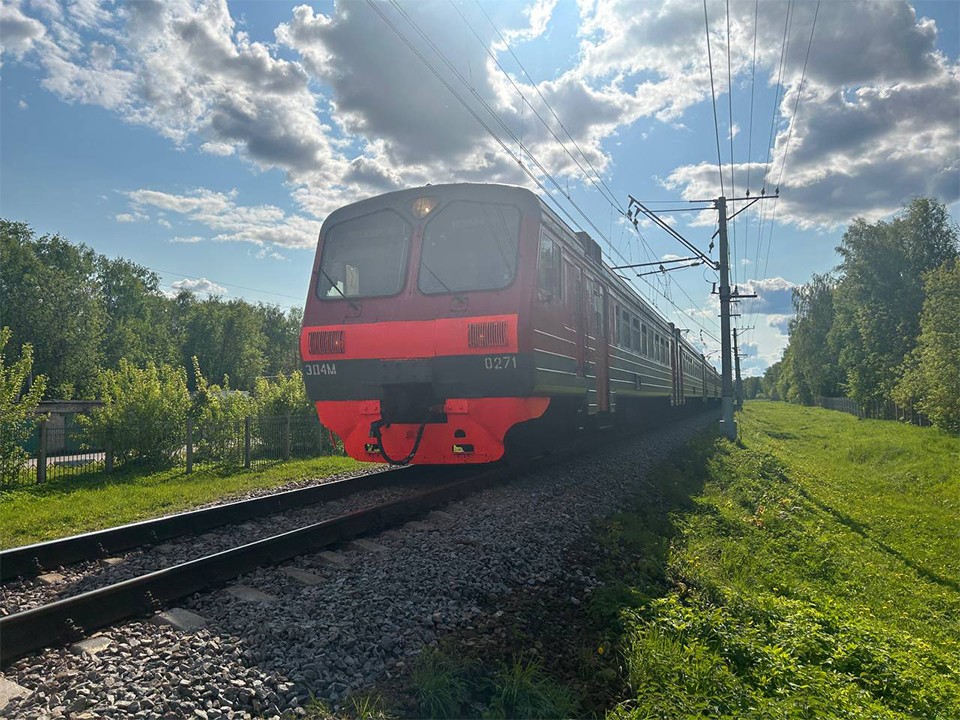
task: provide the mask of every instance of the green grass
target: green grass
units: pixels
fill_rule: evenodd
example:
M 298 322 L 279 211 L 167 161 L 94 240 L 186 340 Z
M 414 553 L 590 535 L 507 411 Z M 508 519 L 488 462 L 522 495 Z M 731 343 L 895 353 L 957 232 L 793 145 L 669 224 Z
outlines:
M 590 604 L 590 611 L 608 622 L 612 639 L 622 655 L 626 699 L 610 713 L 615 718 L 733 717 L 960 718 L 960 440 L 935 430 L 882 421 L 860 421 L 846 414 L 776 403 L 752 403 L 741 416 L 741 442 L 736 445 L 711 437 L 700 438 L 660 469 L 659 484 L 673 512 L 668 521 L 645 505 L 611 519 L 603 535 L 610 559 L 600 570 L 607 583 Z
M 264 469 L 202 468 L 189 475 L 181 468 L 145 472 L 141 470 L 120 470 L 112 474 L 99 473 L 63 478 L 41 485 L 34 485 L 0 492 L 0 548 L 7 548 L 105 528 L 180 511 L 256 489 L 273 488 L 292 481 L 308 478 L 318 478 L 359 469 L 365 465 L 350 458 L 329 456 L 314 459 L 275 464 Z

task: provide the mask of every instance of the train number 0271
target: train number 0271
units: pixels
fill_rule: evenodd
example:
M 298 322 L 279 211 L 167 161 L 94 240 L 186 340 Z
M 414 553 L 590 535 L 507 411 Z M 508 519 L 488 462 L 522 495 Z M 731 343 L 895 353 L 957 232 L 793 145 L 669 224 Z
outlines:
M 336 363 L 307 363 L 305 366 L 305 374 L 309 376 L 326 375 L 337 375 Z
M 514 355 L 505 355 L 503 356 L 486 356 L 483 360 L 485 370 L 505 370 L 517 368 L 517 357 Z

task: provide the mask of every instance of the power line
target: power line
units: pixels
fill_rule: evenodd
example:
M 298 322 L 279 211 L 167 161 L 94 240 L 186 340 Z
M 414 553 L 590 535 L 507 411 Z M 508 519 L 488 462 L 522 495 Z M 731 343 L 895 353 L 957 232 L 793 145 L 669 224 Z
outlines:
M 278 297 L 282 297 L 303 302 L 303 296 L 291 296 L 283 294 L 251 287 L 221 281 L 205 277 L 200 277 L 167 270 L 150 267 L 144 265 L 143 267 L 154 272 L 177 276 L 194 280 L 205 280 L 223 286 L 236 288 Z
M 795 104 L 794 111 L 784 149 L 780 172 L 778 176 L 777 185 L 779 186 L 783 176 L 786 160 L 788 155 L 793 132 L 797 122 L 799 105 L 801 100 L 806 71 L 820 7 L 820 0 L 818 0 L 812 24 L 803 66 Z M 764 275 L 766 275 L 769 259 L 770 245 L 772 245 L 772 226 L 771 231 L 770 241 L 768 245 L 764 268 Z M 777 207 L 777 202 L 775 199 L 773 211 L 774 218 L 776 217 Z
M 729 8 L 729 0 L 726 0 L 726 30 L 727 40 L 726 45 L 728 80 L 728 114 L 730 157 L 731 183 L 731 192 L 732 196 L 736 197 L 734 153 L 734 132 L 732 106 L 733 86 L 732 82 L 731 63 L 730 25 Z M 733 224 L 733 247 L 734 269 L 734 280 L 736 284 L 736 276 L 737 242 L 736 229 L 737 225 L 735 221 Z M 735 209 L 733 203 L 731 203 L 731 210 Z
M 492 52 L 477 32 L 466 16 L 451 0 L 451 4 L 464 23 L 471 32 L 500 71 L 516 91 L 524 104 L 529 107 L 540 122 L 548 131 L 564 152 L 574 163 L 589 182 L 599 191 L 611 208 L 622 216 L 626 216 L 626 211 L 588 157 L 567 128 L 548 100 L 544 97 L 537 84 L 530 75 L 492 19 L 477 0 L 477 6 L 521 70 L 544 105 L 549 111 L 567 137 L 580 154 L 596 178 L 595 181 L 549 124 L 532 104 L 500 62 L 496 54 Z M 637 230 L 640 246 L 647 257 L 655 257 L 642 233 Z M 570 199 L 568 190 L 564 196 Z
M 579 226 L 568 211 L 555 199 L 550 191 L 522 161 L 495 131 L 481 118 L 477 112 L 438 70 L 435 65 L 418 50 L 406 36 L 381 10 L 373 0 L 367 0 L 367 3 L 388 26 L 474 118 L 481 126 L 520 167 L 554 204 L 560 213 L 567 217 L 574 225 Z M 472 94 L 502 128 L 527 154 L 530 159 L 595 231 L 598 235 L 617 256 L 626 260 L 622 253 L 604 234 L 560 185 L 554 176 L 547 171 L 528 147 L 524 146 L 515 133 L 508 127 L 490 106 L 471 88 Z M 406 20 L 461 83 L 470 89 L 470 84 L 429 37 L 395 0 L 390 0 L 393 7 Z M 715 336 L 706 328 L 675 303 L 665 294 L 644 278 L 646 284 L 670 303 L 677 311 L 686 316 L 715 340 Z
M 722 164 L 719 134 L 719 125 L 716 106 L 716 99 L 710 42 L 709 26 L 706 0 L 703 0 L 704 15 L 710 79 L 717 148 L 718 170 L 720 177 L 721 195 L 725 195 L 722 168 Z

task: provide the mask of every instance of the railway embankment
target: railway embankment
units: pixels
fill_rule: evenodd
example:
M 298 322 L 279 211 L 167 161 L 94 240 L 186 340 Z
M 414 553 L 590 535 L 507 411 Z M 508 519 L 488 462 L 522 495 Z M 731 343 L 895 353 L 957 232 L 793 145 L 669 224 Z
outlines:
M 938 431 L 886 421 L 865 421 L 823 409 L 759 402 L 748 404 L 741 416 L 741 439 L 736 445 L 704 433 L 661 464 L 627 508 L 595 525 L 595 535 L 567 553 L 569 567 L 587 572 L 598 585 L 584 596 L 562 582 L 533 588 L 485 609 L 489 613 L 472 627 L 443 637 L 405 675 L 379 690 L 385 712 L 411 716 L 549 717 L 553 713 L 624 718 L 671 717 L 960 717 L 960 440 Z

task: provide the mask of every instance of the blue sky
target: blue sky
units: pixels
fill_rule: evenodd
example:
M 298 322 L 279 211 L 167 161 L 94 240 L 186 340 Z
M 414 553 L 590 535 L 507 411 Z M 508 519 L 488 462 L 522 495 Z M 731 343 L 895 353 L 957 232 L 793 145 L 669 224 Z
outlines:
M 747 211 L 735 226 L 734 276 L 741 288 L 757 291 L 761 300 L 742 308 L 747 374 L 760 373 L 785 346 L 791 287 L 837 264 L 834 248 L 851 218 L 885 219 L 914 194 L 935 195 L 956 211 L 960 188 L 960 2 L 748 2 L 723 3 L 707 0 L 718 122 L 715 127 L 703 3 L 623 0 L 376 3 L 201 2 L 4 0 L 0 14 L 0 215 L 156 269 L 168 291 L 183 287 L 283 305 L 299 304 L 305 293 L 316 236 L 324 216 L 339 205 L 392 189 L 461 180 L 535 184 L 517 163 L 518 156 L 575 222 L 595 235 L 613 264 L 682 255 L 683 249 L 658 229 L 640 224 L 641 239 L 621 216 L 628 196 L 683 205 L 686 199 L 719 196 L 718 134 L 726 189 L 758 191 L 767 172 L 769 189 L 780 180 L 781 199 Z M 710 291 L 713 274 L 701 267 L 636 281 L 641 292 L 710 352 L 719 333 Z M 669 218 L 683 235 L 706 251 L 716 214 L 672 213 Z M 505 150 L 463 107 L 476 111 L 510 151 Z M 431 68 L 457 91 L 459 98 L 436 80 Z

